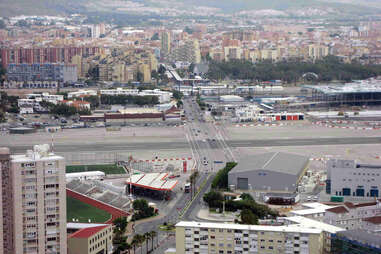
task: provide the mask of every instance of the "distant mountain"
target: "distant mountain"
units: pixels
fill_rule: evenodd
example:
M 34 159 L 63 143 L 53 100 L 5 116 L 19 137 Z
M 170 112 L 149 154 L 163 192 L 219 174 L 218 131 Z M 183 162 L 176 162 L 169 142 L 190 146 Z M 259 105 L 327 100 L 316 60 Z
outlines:
M 264 10 L 280 11 L 287 14 L 304 13 L 304 10 L 312 10 L 305 15 L 325 14 L 325 10 L 330 10 L 331 13 L 341 14 L 373 14 L 381 10 L 381 0 L 9 0 L 2 0 L 0 3 L 0 16 L 10 16 L 23 14 L 30 15 L 50 15 L 76 13 L 92 13 L 96 12 L 119 13 L 131 13 L 140 15 L 155 14 L 162 16 L 172 16 L 188 14 L 191 15 L 201 15 L 208 16 L 212 13 L 220 13 L 231 14 L 244 11 L 246 12 Z M 323 10 L 322 14 L 318 11 L 313 10 Z

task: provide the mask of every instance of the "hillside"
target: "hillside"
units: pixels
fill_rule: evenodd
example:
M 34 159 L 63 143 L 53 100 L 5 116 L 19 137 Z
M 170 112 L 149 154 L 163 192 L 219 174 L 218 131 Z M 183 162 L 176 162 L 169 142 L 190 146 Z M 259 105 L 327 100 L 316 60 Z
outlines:
M 281 11 L 286 16 L 290 15 L 293 16 L 297 13 L 303 12 L 308 9 L 321 10 L 324 16 L 325 10 L 329 9 L 331 14 L 349 15 L 354 14 L 358 15 L 375 14 L 380 12 L 381 4 L 379 0 L 233 0 L 235 1 L 227 0 L 14 0 L 10 1 L 0 1 L 0 16 L 10 16 L 23 14 L 30 15 L 53 15 L 60 14 L 81 13 L 85 14 L 97 12 L 104 13 L 118 13 L 144 15 L 178 16 L 187 15 L 195 15 L 208 16 L 212 13 L 220 13 L 231 14 L 243 11 L 250 12 L 250 11 L 269 10 Z M 202 10 L 208 10 L 204 13 Z

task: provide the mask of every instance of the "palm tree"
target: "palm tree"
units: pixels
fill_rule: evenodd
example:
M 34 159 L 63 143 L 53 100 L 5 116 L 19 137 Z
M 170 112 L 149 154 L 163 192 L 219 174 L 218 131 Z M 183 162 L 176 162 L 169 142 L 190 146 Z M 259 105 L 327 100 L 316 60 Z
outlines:
M 135 234 L 133 238 L 131 244 L 132 245 L 134 250 L 134 254 L 136 253 L 136 248 L 139 244 L 139 239 L 140 235 L 139 234 Z
M 148 243 L 151 238 L 151 236 L 150 232 L 145 232 L 147 233 L 143 233 L 145 234 L 143 235 L 145 239 L 146 245 L 146 253 L 148 253 Z
M 138 235 L 139 237 L 138 238 L 139 240 L 139 244 L 141 248 L 141 254 L 142 254 L 143 250 L 143 244 L 145 241 L 145 235 Z
M 155 236 L 157 236 L 157 232 L 155 231 L 151 231 L 150 233 L 152 238 L 151 239 L 152 246 L 151 250 L 153 250 L 154 240 Z

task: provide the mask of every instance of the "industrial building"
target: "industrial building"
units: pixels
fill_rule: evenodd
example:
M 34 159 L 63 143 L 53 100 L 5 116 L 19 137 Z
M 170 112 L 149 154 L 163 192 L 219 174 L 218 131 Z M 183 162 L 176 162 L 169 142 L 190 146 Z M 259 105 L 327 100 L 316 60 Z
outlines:
M 321 104 L 327 104 L 331 106 L 350 105 L 377 105 L 381 104 L 381 80 L 367 80 L 365 81 L 361 81 L 350 83 L 342 85 L 333 85 L 315 86 L 309 85 L 304 87 L 312 90 L 312 101 L 317 102 Z
M 293 193 L 297 191 L 299 181 L 306 172 L 309 162 L 309 158 L 305 156 L 281 152 L 271 152 L 252 156 L 241 159 L 237 166 L 230 171 L 228 177 L 228 182 L 231 187 L 242 190 L 251 190 L 271 192 L 284 192 Z
M 327 162 L 327 170 L 326 193 L 338 196 L 348 196 L 365 198 L 374 197 L 379 197 L 381 188 L 381 165 L 376 165 L 360 164 L 353 160 L 346 160 L 332 159 Z

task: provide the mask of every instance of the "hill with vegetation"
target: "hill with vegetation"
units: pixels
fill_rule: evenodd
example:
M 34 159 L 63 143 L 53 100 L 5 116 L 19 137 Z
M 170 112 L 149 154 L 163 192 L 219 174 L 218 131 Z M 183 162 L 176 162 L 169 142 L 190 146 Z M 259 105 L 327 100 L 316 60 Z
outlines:
M 246 12 L 264 10 L 269 10 L 285 12 L 285 16 L 292 16 L 299 11 L 306 12 L 308 17 L 308 9 L 316 9 L 322 11 L 322 16 L 330 9 L 330 14 L 338 15 L 351 14 L 375 14 L 380 11 L 381 4 L 374 0 L 369 0 L 365 1 L 368 5 L 362 1 L 356 0 L 289 0 L 183 0 L 85 0 L 13 0 L 11 1 L 0 1 L 0 16 L 29 15 L 50 15 L 80 13 L 85 14 L 107 13 L 132 14 L 136 14 L 144 16 L 151 15 L 166 16 L 162 10 L 173 15 L 183 16 L 187 14 L 191 16 L 200 15 L 208 16 L 212 13 L 226 13 L 231 14 L 241 12 Z M 169 13 L 168 10 L 174 10 Z

